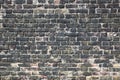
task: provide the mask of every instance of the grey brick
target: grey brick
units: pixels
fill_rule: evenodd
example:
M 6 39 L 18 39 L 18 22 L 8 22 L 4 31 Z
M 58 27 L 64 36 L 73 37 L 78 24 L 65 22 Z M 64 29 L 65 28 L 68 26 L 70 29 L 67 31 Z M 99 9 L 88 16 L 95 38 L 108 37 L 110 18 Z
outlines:
M 88 13 L 88 9 L 79 9 L 75 11 L 77 12 L 75 13 Z
M 119 8 L 119 4 L 117 3 L 115 4 L 109 4 L 108 3 L 107 8 Z
M 64 8 L 65 6 L 66 5 L 60 4 L 59 3 L 59 8 Z
M 45 18 L 58 18 L 60 16 L 57 14 L 49 14 L 45 15 Z
M 104 64 L 99 64 L 100 67 L 113 67 L 113 65 L 109 63 L 102 63 Z
M 98 0 L 92 0 L 89 2 L 94 3 L 98 2 L 96 1 Z
M 38 0 L 39 3 L 45 3 L 46 0 Z
M 15 0 L 16 5 L 17 4 L 21 4 L 25 3 L 25 0 Z
M 1 79 L 5 80 L 5 76 L 12 79 L 10 80 L 15 80 L 22 79 L 22 76 L 27 76 L 31 80 L 35 80 L 47 78 L 49 80 L 59 80 L 57 79 L 64 80 L 87 80 L 88 76 L 92 79 L 91 75 L 98 75 L 95 73 L 103 74 L 98 71 L 99 68 L 105 68 L 110 69 L 107 71 L 108 75 L 111 71 L 119 73 L 119 69 L 114 67 L 120 63 L 119 51 L 120 49 L 119 35 L 120 37 L 119 31 L 120 33 L 119 24 L 120 21 L 119 16 L 120 18 L 119 11 L 120 13 L 119 6 L 119 0 L 33 0 L 14 0 L 16 1 L 8 0 L 1 0 L 0 3 L 0 55 L 1 60 L 0 66 L 0 70 L 3 71 Z M 102 80 L 113 78 L 113 76 L 109 77 L 111 78 L 107 77 L 99 78 Z M 27 73 L 25 70 L 32 71 L 32 73 Z M 8 75 L 12 75 L 10 78 Z M 39 78 L 38 75 L 42 75 Z M 98 77 L 93 79 L 99 79 Z M 82 77 L 78 75 L 83 75 Z M 96 68 L 92 68 L 95 66 Z M 81 71 L 81 73 L 78 72 Z
M 4 2 L 4 0 L 0 0 L 0 4 L 3 4 Z
M 51 9 L 49 8 L 54 9 L 59 8 L 59 6 L 58 5 L 48 4 L 50 5 L 45 5 L 45 8 L 48 9 L 48 8 Z
M 12 0 L 3 0 L 6 2 L 4 3 L 11 4 L 12 2 Z
M 113 1 L 109 0 L 97 0 L 98 2 L 98 4 L 107 3 L 111 3 Z
M 32 4 L 33 2 L 33 0 L 27 0 L 27 4 Z
M 24 9 L 32 9 L 38 7 L 35 5 L 23 5 Z
M 77 8 L 79 6 L 71 4 L 67 4 L 66 7 L 67 8 Z
M 120 1 L 118 0 L 113 0 L 113 3 L 119 3 Z
M 68 3 L 72 3 L 76 0 L 61 0 L 60 3 L 63 4 Z

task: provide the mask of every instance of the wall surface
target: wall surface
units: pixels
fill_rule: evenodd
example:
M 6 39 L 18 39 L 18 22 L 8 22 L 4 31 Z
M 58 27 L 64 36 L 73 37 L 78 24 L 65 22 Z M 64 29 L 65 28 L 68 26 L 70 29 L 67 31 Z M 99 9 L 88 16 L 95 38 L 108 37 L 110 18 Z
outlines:
M 0 79 L 3 80 L 120 80 L 120 0 L 0 0 Z

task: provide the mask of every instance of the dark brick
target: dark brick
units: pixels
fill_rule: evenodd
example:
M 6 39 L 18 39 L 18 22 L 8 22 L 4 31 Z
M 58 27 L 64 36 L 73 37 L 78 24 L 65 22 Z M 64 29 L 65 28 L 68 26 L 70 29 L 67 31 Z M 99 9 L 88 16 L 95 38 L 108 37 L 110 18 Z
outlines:
M 105 46 L 101 46 L 100 45 L 101 49 L 108 50 L 113 50 L 113 48 L 114 47 L 110 46 L 105 45 L 107 46 L 103 45 Z
M 33 10 L 29 10 L 31 9 L 25 11 L 28 13 L 33 13 Z
M 103 41 L 102 44 L 103 45 L 109 45 L 111 44 L 107 41 Z
M 3 67 L 7 66 L 11 66 L 10 65 L 9 63 L 0 63 L 0 66 L 5 66 Z
M 114 55 L 110 55 L 109 53 L 109 55 L 107 54 L 103 56 L 108 59 L 114 59 Z
M 93 4 L 97 2 L 97 0 L 91 0 L 91 1 L 89 2 Z
M 27 0 L 27 4 L 32 4 L 33 2 L 33 0 Z
M 57 22 L 60 23 L 69 23 L 72 22 L 68 19 L 58 19 Z
M 72 13 L 76 13 L 76 10 L 74 9 L 69 9 L 69 12 Z
M 65 17 L 64 14 L 59 14 L 59 18 L 64 18 Z
M 13 10 L 13 13 L 26 13 L 26 10 Z
M 100 18 L 101 16 L 101 14 L 94 14 L 90 13 L 89 15 L 88 13 L 88 18 Z
M 120 8 L 119 7 L 118 12 L 120 12 Z
M 48 0 L 48 2 L 49 4 L 54 3 L 54 0 Z
M 39 3 L 45 3 L 46 0 L 38 0 Z
M 26 9 L 32 9 L 38 7 L 35 5 L 24 5 L 22 6 Z
M 65 6 L 66 5 L 60 4 L 59 3 L 59 8 L 64 8 Z
M 16 38 L 16 41 L 28 41 L 30 39 L 28 38 Z
M 88 9 L 78 9 L 77 8 L 76 13 L 88 13 Z
M 0 0 L 0 4 L 4 4 L 4 0 Z
M 64 35 L 71 37 L 75 37 L 80 35 L 77 33 L 67 33 Z
M 45 5 L 45 8 L 51 8 L 56 9 L 54 8 L 59 8 L 59 6 L 58 5 L 48 4 L 50 5 Z
M 92 41 L 88 44 L 92 46 L 99 45 L 101 44 L 100 41 Z
M 114 32 L 118 32 L 118 28 L 112 28 L 111 31 Z
M 89 0 L 83 0 L 83 3 L 89 3 Z
M 109 4 L 108 3 L 107 8 L 119 8 L 119 4 L 117 3 L 113 4 Z
M 99 19 L 93 18 L 91 18 L 90 22 L 93 23 L 99 23 Z
M 89 55 L 85 54 L 81 54 L 80 57 L 83 58 L 89 58 Z
M 96 58 L 95 63 L 106 63 L 104 62 L 108 63 L 110 61 L 106 59 L 106 60 L 97 59 Z
M 97 13 L 109 13 L 109 9 L 97 9 Z
M 99 67 L 112 67 L 114 66 L 110 63 L 102 63 L 104 64 L 99 64 Z
M 37 14 L 39 15 L 34 15 L 34 18 L 44 18 L 45 15 L 43 14 Z
M 97 41 L 99 39 L 96 37 L 91 37 L 91 41 Z
M 69 19 L 72 18 L 78 18 L 78 15 L 76 14 L 65 14 L 65 18 Z
M 118 0 L 113 0 L 113 3 L 119 3 L 120 1 Z
M 89 13 L 95 13 L 95 9 L 94 8 L 90 8 L 89 11 Z
M 109 3 L 113 2 L 111 1 L 113 0 L 97 0 L 98 4 Z
M 57 36 L 56 41 L 68 41 L 70 39 L 66 38 L 58 38 Z
M 17 4 L 21 4 L 25 3 L 25 0 L 15 0 L 16 5 Z
M 5 76 L 10 75 L 10 72 L 4 71 L 5 72 L 0 72 L 1 76 Z
M 120 39 L 119 37 L 115 37 L 114 39 L 113 37 L 113 41 L 119 41 Z
M 114 23 L 120 23 L 120 19 L 116 18 L 118 19 L 114 19 Z
M 45 15 L 45 18 L 58 18 L 60 16 L 57 14 L 49 14 Z
M 76 32 L 76 28 L 71 28 L 70 32 L 71 31 L 72 32 Z
M 57 21 L 58 20 L 54 19 L 49 20 L 52 22 L 50 23 L 57 23 Z
M 13 18 L 17 17 L 13 14 L 6 14 L 6 15 L 2 17 L 4 18 Z
M 85 6 L 90 9 L 93 8 L 94 8 L 94 9 L 99 7 L 99 5 L 93 4 L 89 4 Z
M 115 8 L 111 8 L 111 13 L 116 13 L 117 11 L 117 9 Z M 119 12 L 119 11 L 118 10 L 118 12 Z
M 79 6 L 71 4 L 67 4 L 66 7 L 67 8 L 77 8 Z
M 61 5 L 62 4 L 68 3 L 72 3 L 76 0 L 60 0 Z
M 84 72 L 83 75 L 86 76 L 91 76 L 93 74 L 89 72 Z
M 12 10 L 6 10 L 6 14 L 11 14 L 12 12 Z
M 100 9 L 101 8 L 105 8 L 105 4 L 99 4 Z
M 89 41 L 91 39 L 89 37 L 85 38 L 87 37 L 77 37 L 77 41 Z

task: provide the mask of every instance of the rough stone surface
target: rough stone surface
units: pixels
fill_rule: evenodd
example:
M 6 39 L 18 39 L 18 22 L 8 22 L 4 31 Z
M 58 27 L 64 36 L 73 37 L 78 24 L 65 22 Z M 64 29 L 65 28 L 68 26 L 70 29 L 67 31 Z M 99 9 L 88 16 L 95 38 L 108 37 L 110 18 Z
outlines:
M 120 0 L 0 0 L 0 80 L 120 80 Z

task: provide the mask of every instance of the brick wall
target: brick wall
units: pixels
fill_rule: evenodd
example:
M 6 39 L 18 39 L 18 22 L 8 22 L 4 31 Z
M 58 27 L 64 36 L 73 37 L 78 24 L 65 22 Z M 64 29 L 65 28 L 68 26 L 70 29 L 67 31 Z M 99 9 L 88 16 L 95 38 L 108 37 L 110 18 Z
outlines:
M 3 80 L 120 80 L 120 22 L 120 0 L 0 0 L 0 79 Z

